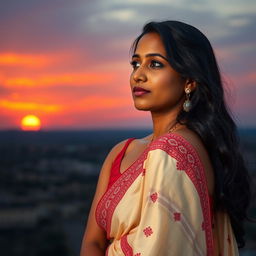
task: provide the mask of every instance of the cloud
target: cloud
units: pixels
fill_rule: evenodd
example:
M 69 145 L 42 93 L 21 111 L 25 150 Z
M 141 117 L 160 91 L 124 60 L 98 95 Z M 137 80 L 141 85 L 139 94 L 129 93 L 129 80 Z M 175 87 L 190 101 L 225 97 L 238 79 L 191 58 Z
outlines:
M 1 40 L 1 51 L 36 52 L 40 49 L 43 52 L 57 51 L 61 48 L 71 49 L 76 47 L 81 41 L 79 21 L 83 19 L 83 17 L 87 15 L 86 9 L 82 9 L 81 6 L 84 2 L 75 0 L 74 1 L 62 0 L 50 1 L 52 0 L 37 1 L 25 0 L 21 1 L 17 0 L 12 0 L 14 1 L 1 3 L 0 14 L 1 19 L 0 26 Z M 87 0 L 86 6 L 90 6 Z
M 59 112 L 61 111 L 63 107 L 59 105 L 53 105 L 55 104 L 50 105 L 46 104 L 41 104 L 33 102 L 17 102 L 5 100 L 0 100 L 0 107 L 5 109 L 19 111 L 19 110 L 24 111 L 22 110 L 31 111 L 35 111 L 33 110 L 41 111 L 49 113 L 55 112 L 53 113 Z
M 1 54 L 0 55 L 0 65 L 9 66 L 18 66 L 37 67 L 42 67 L 50 64 L 53 60 L 52 58 L 48 58 L 45 56 L 39 55 L 35 55 L 29 54 L 31 55 L 25 54 L 5 53 Z
M 188 4 L 187 8 L 191 8 L 190 7 L 194 10 L 199 11 L 210 11 L 215 13 L 221 16 L 226 17 L 236 15 L 241 15 L 255 14 L 256 10 L 256 5 L 254 0 L 243 0 L 245 1 L 237 0 L 233 0 L 232 3 L 228 0 L 217 0 L 213 1 L 201 1 L 193 2 L 190 6 Z
M 91 22 L 101 22 L 99 21 L 105 22 L 111 20 L 115 21 L 124 22 L 130 21 L 136 19 L 137 15 L 138 15 L 134 9 L 120 9 L 118 10 L 108 11 L 101 13 L 97 15 L 91 16 L 92 17 L 88 20 Z
M 131 104 L 131 100 L 127 97 L 108 97 L 104 95 L 103 96 L 97 95 L 92 95 L 90 96 L 80 100 L 78 103 L 72 106 L 72 110 L 74 111 L 78 111 L 89 112 L 93 110 L 102 110 L 106 111 L 110 109 L 113 109 L 122 108 L 125 106 L 130 106 Z
M 19 66 L 31 68 L 42 68 L 48 66 L 56 65 L 56 64 L 68 59 L 68 57 L 63 54 L 54 55 L 38 54 L 28 54 L 8 53 L 0 53 L 0 65 L 3 66 Z
M 236 27 L 241 28 L 246 26 L 250 24 L 251 22 L 249 18 L 247 17 L 231 17 L 231 19 L 229 21 L 230 26 L 232 27 Z
M 254 71 L 250 72 L 249 72 L 242 74 L 244 75 L 238 74 L 233 74 L 232 76 L 232 80 L 233 80 L 237 90 L 239 90 L 240 93 L 244 92 L 245 93 L 250 93 L 254 95 L 256 94 L 256 86 L 255 88 L 256 82 L 256 72 Z M 256 101 L 254 104 L 254 107 L 256 107 Z
M 111 72 L 106 73 L 102 73 L 69 73 L 50 75 L 44 75 L 36 77 L 21 77 L 7 78 L 3 81 L 3 85 L 7 87 L 43 87 L 60 86 L 68 84 L 74 86 L 91 86 L 97 84 L 104 84 L 113 81 L 115 74 L 109 73 Z
M 140 5 L 149 5 L 152 7 L 151 5 L 156 6 L 163 5 L 161 4 L 168 5 L 179 5 L 184 3 L 188 1 L 184 0 L 157 0 L 159 1 L 151 0 L 126 0 L 125 2 L 121 3 L 122 6 L 122 4 L 127 5 L 135 5 L 133 6 Z M 101 0 L 101 3 L 105 6 L 106 6 L 110 7 L 118 4 L 120 5 L 120 1 L 116 0 Z
M 124 6 L 134 7 L 134 8 L 142 6 L 152 8 L 157 10 L 160 7 L 164 7 L 168 9 L 176 8 L 189 10 L 199 12 L 206 12 L 210 11 L 223 16 L 228 16 L 238 14 L 254 14 L 256 11 L 256 5 L 254 0 L 243 0 L 245 1 L 237 0 L 233 0 L 231 5 L 230 0 L 222 0 L 208 1 L 200 0 L 196 1 L 184 0 L 161 0 L 157 1 L 153 0 L 128 0 L 121 2 L 117 0 L 100 0 L 102 6 L 109 8 L 113 8 L 117 6 L 121 7 Z

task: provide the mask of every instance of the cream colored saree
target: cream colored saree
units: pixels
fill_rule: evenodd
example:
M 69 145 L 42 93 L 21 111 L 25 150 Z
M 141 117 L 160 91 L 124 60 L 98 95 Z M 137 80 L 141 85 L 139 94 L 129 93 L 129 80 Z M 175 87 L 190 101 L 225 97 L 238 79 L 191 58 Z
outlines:
M 238 255 L 237 246 L 227 214 L 223 213 L 211 215 L 211 204 L 206 182 L 203 166 L 196 151 L 192 145 L 179 134 L 169 133 L 160 137 L 152 143 L 148 147 L 140 156 L 108 189 L 99 201 L 95 214 L 98 225 L 105 230 L 110 242 L 105 255 L 114 256 L 122 255 L 137 256 L 215 256 L 225 256 Z

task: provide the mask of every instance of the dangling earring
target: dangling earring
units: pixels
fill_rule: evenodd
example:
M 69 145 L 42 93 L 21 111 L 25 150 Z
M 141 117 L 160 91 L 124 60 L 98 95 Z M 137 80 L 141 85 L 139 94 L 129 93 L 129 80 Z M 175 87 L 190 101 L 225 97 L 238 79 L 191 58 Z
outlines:
M 190 99 L 190 92 L 191 92 L 190 88 L 186 88 L 185 91 L 186 95 L 186 99 L 183 105 L 183 109 L 185 112 L 189 112 L 192 106 Z

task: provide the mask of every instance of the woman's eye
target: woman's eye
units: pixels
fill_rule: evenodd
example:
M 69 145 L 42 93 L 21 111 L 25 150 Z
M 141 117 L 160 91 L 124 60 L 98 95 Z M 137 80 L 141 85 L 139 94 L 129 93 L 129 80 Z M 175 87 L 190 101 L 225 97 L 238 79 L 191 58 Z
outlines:
M 152 60 L 150 64 L 150 67 L 156 68 L 160 68 L 164 66 L 163 65 L 162 63 L 158 61 Z
M 136 61 L 131 61 L 130 64 L 132 65 L 133 69 L 135 69 L 139 67 L 139 63 Z

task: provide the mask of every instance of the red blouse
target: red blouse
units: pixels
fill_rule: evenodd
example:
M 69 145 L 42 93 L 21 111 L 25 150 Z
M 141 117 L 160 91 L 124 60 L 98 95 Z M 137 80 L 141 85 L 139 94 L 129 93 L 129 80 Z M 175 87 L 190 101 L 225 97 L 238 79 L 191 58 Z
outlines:
M 129 146 L 130 142 L 134 140 L 136 138 L 129 138 L 126 142 L 124 146 L 117 156 L 116 157 L 112 164 L 110 176 L 108 186 L 108 188 L 121 176 L 120 169 L 121 162 L 123 158 L 127 148 Z

